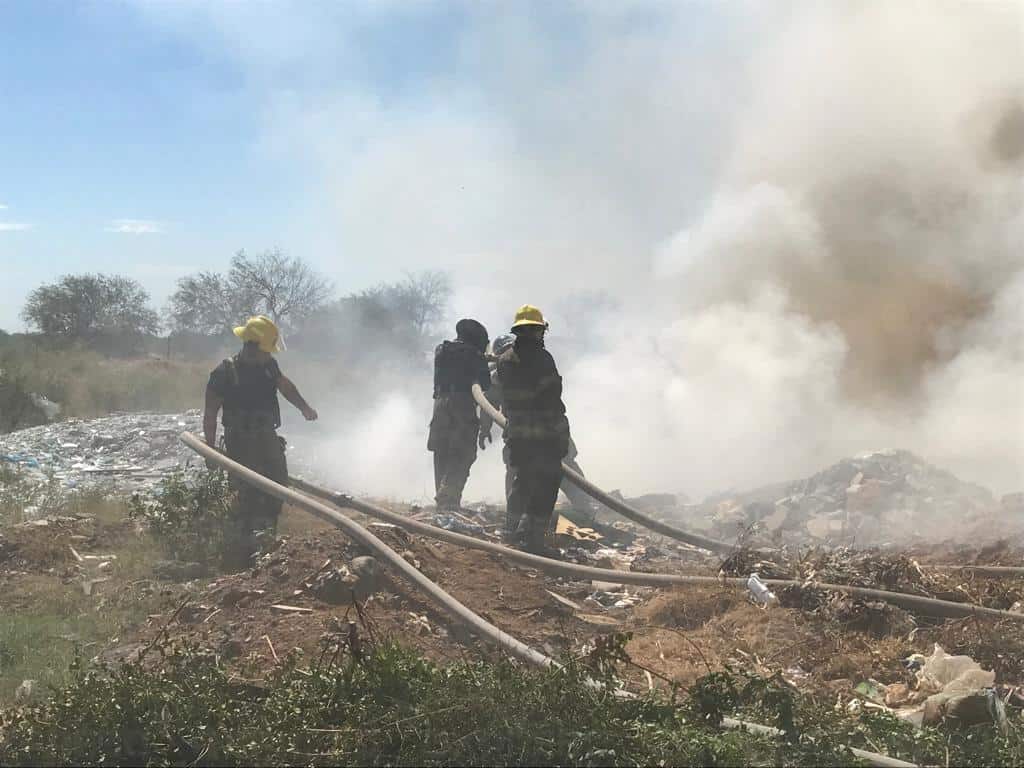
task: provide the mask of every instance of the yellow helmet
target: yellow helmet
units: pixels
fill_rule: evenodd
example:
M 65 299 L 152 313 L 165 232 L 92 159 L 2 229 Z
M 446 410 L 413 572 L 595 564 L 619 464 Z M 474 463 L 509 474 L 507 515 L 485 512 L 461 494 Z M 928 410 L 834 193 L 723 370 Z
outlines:
M 244 326 L 233 328 L 234 335 L 244 342 L 257 342 L 262 352 L 271 353 L 281 351 L 283 347 L 280 331 L 274 322 L 265 316 L 260 315 L 249 319 Z
M 539 309 L 531 305 L 523 305 L 517 310 L 514 321 L 511 327 L 513 328 L 525 326 L 540 326 L 547 328 L 548 324 L 544 319 L 543 315 Z

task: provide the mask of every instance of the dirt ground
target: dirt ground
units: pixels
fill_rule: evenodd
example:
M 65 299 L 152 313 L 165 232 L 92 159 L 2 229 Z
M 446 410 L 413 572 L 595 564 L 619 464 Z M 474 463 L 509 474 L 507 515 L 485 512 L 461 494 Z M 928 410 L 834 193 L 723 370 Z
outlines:
M 728 666 L 766 674 L 779 673 L 797 688 L 830 702 L 850 696 L 853 687 L 870 677 L 887 684 L 905 679 L 902 659 L 915 652 L 928 655 L 937 641 L 950 653 L 966 653 L 997 673 L 997 683 L 1018 684 L 1024 680 L 1024 623 L 981 620 L 936 621 L 875 605 L 831 603 L 810 605 L 804 597 L 784 599 L 766 610 L 751 603 L 744 590 L 722 586 L 664 590 L 631 587 L 613 598 L 590 582 L 553 578 L 495 556 L 413 536 L 395 527 L 373 524 L 372 531 L 432 580 L 486 620 L 533 647 L 556 657 L 585 654 L 595 638 L 610 632 L 629 632 L 627 683 L 636 690 L 673 684 L 687 685 L 705 673 Z M 146 573 L 146 555 L 135 550 L 140 534 L 133 525 L 58 520 L 44 527 L 22 526 L 5 530 L 0 543 L 0 612 L 8 616 L 31 608 L 32 595 L 47 581 L 76 586 L 89 577 L 72 552 L 117 554 L 120 560 L 82 601 L 131 601 L 141 594 L 159 596 L 161 607 L 96 655 L 108 661 L 129 658 L 160 638 L 196 642 L 217 652 L 247 678 L 256 678 L 295 650 L 314 661 L 354 631 L 362 642 L 398 641 L 440 662 L 466 658 L 493 658 L 501 650 L 477 641 L 403 580 L 387 577 L 369 597 L 354 606 L 350 596 L 335 604 L 316 597 L 316 576 L 366 554 L 337 530 L 289 510 L 282 521 L 282 544 L 250 570 L 180 583 L 163 581 Z M 636 570 L 716 573 L 707 556 L 687 558 L 672 555 L 674 544 L 651 539 L 650 550 L 665 553 L 634 564 Z M 995 580 L 961 576 L 953 586 L 1001 607 L 1024 590 L 1024 580 Z M 986 550 L 931 553 L 937 561 L 1021 563 L 1020 552 L 1005 546 Z

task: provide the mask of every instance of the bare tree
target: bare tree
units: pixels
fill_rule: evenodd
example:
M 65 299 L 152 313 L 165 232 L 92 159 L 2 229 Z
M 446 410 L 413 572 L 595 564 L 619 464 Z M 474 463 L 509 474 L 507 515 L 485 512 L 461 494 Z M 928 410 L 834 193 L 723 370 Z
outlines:
M 332 286 L 299 258 L 286 256 L 276 249 L 250 258 L 243 250 L 234 255 L 228 273 L 202 272 L 179 279 L 176 292 L 170 297 L 169 308 L 174 330 L 210 335 L 225 333 L 251 315 L 265 314 L 284 327 L 294 328 L 322 309 L 332 290 Z
M 382 284 L 359 294 L 360 298 L 377 302 L 396 318 L 400 326 L 404 326 L 418 339 L 425 338 L 433 333 L 438 323 L 443 317 L 452 292 L 451 280 L 447 273 L 439 271 L 426 271 L 408 275 L 399 283 Z
M 206 335 L 218 335 L 229 331 L 247 316 L 258 313 L 256 297 L 244 295 L 232 288 L 225 276 L 212 272 L 202 272 L 179 279 L 177 290 L 169 299 L 169 312 L 174 330 L 191 332 Z
M 250 258 L 244 251 L 239 251 L 232 260 L 227 279 L 228 285 L 242 296 L 255 298 L 259 309 L 277 323 L 295 325 L 321 308 L 329 297 L 332 289 L 330 284 L 317 274 L 301 259 L 286 256 L 280 251 L 275 249 Z
M 351 366 L 378 365 L 390 362 L 415 360 L 436 332 L 439 321 L 444 318 L 451 289 L 449 277 L 440 271 L 407 275 L 402 282 L 380 284 L 360 292 L 342 297 L 306 320 L 294 341 L 313 356 L 326 355 Z M 304 339 L 318 338 L 317 344 L 304 347 Z

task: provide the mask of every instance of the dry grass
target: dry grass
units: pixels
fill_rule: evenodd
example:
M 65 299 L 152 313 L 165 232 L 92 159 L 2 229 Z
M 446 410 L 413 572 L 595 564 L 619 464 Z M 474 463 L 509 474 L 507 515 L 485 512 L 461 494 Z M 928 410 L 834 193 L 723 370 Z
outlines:
M 109 359 L 95 352 L 82 348 L 50 349 L 24 343 L 0 347 L 0 367 L 10 376 L 16 378 L 25 390 L 38 393 L 61 405 L 63 416 L 89 418 L 105 415 L 115 411 L 178 411 L 201 407 L 205 383 L 214 362 L 194 363 L 147 358 L 128 360 Z

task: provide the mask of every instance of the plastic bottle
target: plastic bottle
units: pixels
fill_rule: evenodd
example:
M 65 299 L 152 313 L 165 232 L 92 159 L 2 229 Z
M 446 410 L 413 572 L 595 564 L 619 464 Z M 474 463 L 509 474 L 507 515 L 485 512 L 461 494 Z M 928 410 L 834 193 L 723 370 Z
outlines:
M 772 604 L 778 601 L 773 592 L 761 580 L 758 573 L 754 572 L 749 577 L 746 585 L 754 601 L 763 607 L 767 607 Z

